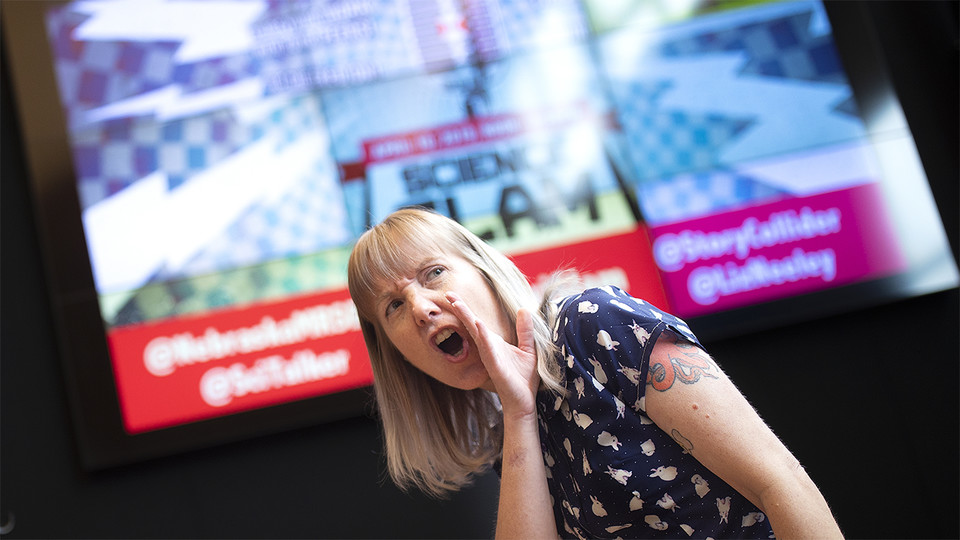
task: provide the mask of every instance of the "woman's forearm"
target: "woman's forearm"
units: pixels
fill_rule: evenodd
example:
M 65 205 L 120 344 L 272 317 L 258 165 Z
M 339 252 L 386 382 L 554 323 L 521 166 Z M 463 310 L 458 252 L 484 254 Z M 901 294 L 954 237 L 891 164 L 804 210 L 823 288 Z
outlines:
M 496 535 L 496 539 L 539 538 L 557 539 L 558 534 L 554 520 L 545 467 L 541 453 L 536 414 L 516 418 L 504 416 L 504 442 Z
M 769 519 L 775 535 L 778 539 L 807 538 L 842 539 L 843 536 L 823 496 L 798 462 L 793 472 L 793 477 L 784 482 L 772 485 L 760 494 L 760 506 Z

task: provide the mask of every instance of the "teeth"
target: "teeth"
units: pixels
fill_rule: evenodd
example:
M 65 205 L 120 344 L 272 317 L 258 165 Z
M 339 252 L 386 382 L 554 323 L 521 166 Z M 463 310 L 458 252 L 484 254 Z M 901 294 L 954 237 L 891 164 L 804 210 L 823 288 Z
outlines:
M 439 344 L 443 342 L 455 333 L 452 329 L 444 329 L 437 334 L 435 341 L 435 343 Z

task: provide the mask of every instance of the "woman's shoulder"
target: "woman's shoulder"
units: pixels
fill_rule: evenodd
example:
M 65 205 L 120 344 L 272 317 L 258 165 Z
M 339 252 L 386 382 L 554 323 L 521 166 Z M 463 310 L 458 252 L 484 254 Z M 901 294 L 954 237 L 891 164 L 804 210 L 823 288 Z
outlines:
M 685 322 L 681 319 L 640 298 L 634 297 L 618 287 L 610 285 L 586 289 L 563 300 L 558 315 L 563 326 L 573 324 L 582 329 L 621 326 L 629 327 L 636 334 L 642 327 L 644 333 L 652 333 L 656 330 L 670 328 L 685 338 L 698 345 L 698 340 Z
M 661 321 L 666 313 L 640 298 L 635 298 L 616 286 L 609 285 L 599 287 L 587 288 L 579 293 L 567 297 L 561 301 L 560 313 L 569 317 L 575 315 L 579 317 L 593 315 L 600 318 L 605 318 L 609 316 L 635 318 L 648 318 Z

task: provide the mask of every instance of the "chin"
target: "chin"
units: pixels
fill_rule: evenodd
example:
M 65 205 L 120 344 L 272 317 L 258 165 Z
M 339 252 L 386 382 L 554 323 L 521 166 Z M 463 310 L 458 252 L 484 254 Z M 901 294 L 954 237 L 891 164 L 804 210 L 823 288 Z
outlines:
M 456 386 L 456 387 L 460 389 L 468 391 L 471 390 L 483 389 L 485 390 L 494 391 L 494 386 L 491 379 L 487 374 L 485 369 L 483 369 L 483 374 L 474 374 L 474 376 L 462 378 Z

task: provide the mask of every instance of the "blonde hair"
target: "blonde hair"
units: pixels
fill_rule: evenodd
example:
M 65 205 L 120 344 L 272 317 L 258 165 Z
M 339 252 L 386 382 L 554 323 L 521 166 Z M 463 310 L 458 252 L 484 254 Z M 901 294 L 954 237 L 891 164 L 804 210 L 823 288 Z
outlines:
M 396 211 L 361 236 L 350 256 L 348 266 L 348 290 L 357 308 L 362 331 L 373 369 L 376 401 L 382 424 L 389 473 L 394 482 L 404 490 L 414 486 L 431 495 L 440 496 L 469 484 L 475 474 L 487 469 L 500 455 L 502 448 L 502 417 L 496 397 L 483 389 L 461 390 L 447 386 L 424 374 L 404 359 L 384 333 L 373 310 L 373 300 L 384 286 L 403 276 L 416 261 L 408 254 L 444 252 L 461 256 L 472 263 L 488 283 L 511 325 L 516 325 L 516 312 L 523 307 L 533 312 L 539 371 L 543 387 L 563 394 L 549 323 L 552 316 L 549 299 L 538 299 L 526 278 L 510 260 L 455 221 L 425 209 L 406 208 Z

